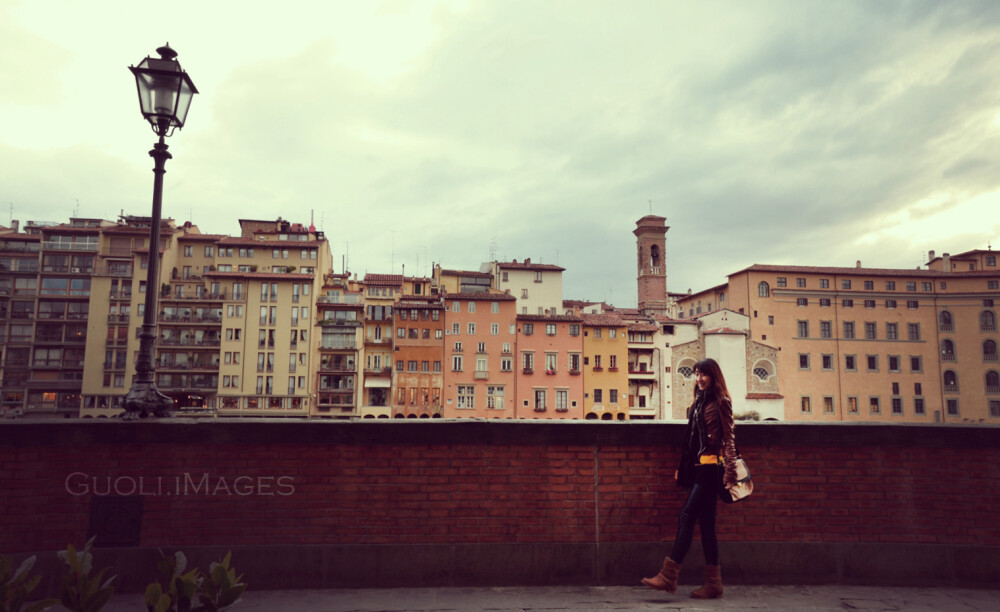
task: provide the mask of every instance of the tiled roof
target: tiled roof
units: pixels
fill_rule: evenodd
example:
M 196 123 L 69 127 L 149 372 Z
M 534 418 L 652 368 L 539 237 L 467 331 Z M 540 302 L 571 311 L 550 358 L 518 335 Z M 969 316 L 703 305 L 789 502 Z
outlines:
M 10 234 L 6 234 L 0 235 L 0 239 L 6 240 L 29 241 L 34 241 L 36 242 L 41 241 L 41 236 L 36 234 L 12 233 Z
M 374 286 L 398 286 L 402 285 L 404 279 L 402 275 L 388 274 L 365 274 L 363 281 L 364 284 Z
M 140 235 L 148 236 L 151 228 L 145 227 L 130 226 L 124 225 L 119 225 L 119 226 L 104 228 L 104 234 L 117 234 Z M 169 232 L 169 229 L 161 227 L 161 235 L 165 230 Z
M 656 314 L 652 315 L 654 320 L 660 323 L 669 323 L 673 324 L 680 323 L 686 323 L 690 324 L 694 323 L 690 320 L 678 319 L 671 318 L 664 315 L 659 315 Z
M 447 300 L 486 301 L 516 301 L 515 297 L 508 293 L 493 293 L 479 292 L 477 293 L 444 293 L 443 297 Z
M 515 318 L 519 321 L 536 322 L 582 322 L 582 318 L 580 316 L 572 315 L 544 315 L 520 314 Z
M 955 277 L 972 277 L 992 275 L 1000 277 L 1000 271 L 944 271 L 913 269 L 889 269 L 873 268 L 839 267 L 792 266 L 756 264 L 728 275 L 730 277 L 746 272 L 799 273 L 808 273 L 838 275 L 863 276 L 916 277 L 942 278 Z
M 185 234 L 177 236 L 177 240 L 207 241 L 214 242 L 228 238 L 228 236 L 223 234 Z
M 726 311 L 743 317 L 747 316 L 731 309 L 727 308 L 721 308 L 719 309 L 713 310 L 698 314 L 690 318 L 693 319 L 699 319 L 717 313 Z
M 581 315 L 584 325 L 594 327 L 624 327 L 628 324 L 618 316 L 613 314 L 587 314 L 585 313 Z
M 655 325 L 647 323 L 635 323 L 627 325 L 630 332 L 654 332 L 658 331 L 658 327 Z
M 549 271 L 565 271 L 565 268 L 556 265 L 525 262 L 498 262 L 498 268 L 502 269 L 515 270 Z
M 746 395 L 746 399 L 783 399 L 783 395 L 776 393 L 749 393 Z

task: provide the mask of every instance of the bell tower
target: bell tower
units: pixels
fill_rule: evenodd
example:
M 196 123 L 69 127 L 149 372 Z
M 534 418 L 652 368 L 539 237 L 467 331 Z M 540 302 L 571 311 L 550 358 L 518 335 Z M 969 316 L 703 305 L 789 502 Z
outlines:
M 666 217 L 647 215 L 636 221 L 636 228 L 633 232 L 637 238 L 638 272 L 637 280 L 638 292 L 638 307 L 640 311 L 652 314 L 666 315 L 668 310 L 665 255 L 666 235 L 669 227 L 665 225 Z

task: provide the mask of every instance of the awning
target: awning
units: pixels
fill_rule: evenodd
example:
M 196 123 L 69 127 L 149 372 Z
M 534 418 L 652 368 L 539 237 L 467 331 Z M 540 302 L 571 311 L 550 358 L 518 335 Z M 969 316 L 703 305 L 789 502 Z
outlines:
M 381 377 L 366 377 L 364 384 L 364 388 L 391 388 L 391 380 L 387 378 Z

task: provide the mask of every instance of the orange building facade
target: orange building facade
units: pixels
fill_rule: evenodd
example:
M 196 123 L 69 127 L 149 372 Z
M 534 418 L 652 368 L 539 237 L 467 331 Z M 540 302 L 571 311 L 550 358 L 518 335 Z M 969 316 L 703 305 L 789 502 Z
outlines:
M 516 298 L 506 293 L 480 293 L 444 293 L 445 353 L 447 357 L 444 379 L 444 417 L 449 418 L 514 418 L 515 400 Z

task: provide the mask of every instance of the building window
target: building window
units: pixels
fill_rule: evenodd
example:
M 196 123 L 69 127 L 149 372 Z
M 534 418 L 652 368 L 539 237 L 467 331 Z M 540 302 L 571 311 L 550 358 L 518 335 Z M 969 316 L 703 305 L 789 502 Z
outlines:
M 997 342 L 991 339 L 988 339 L 983 342 L 982 348 L 983 352 L 983 361 L 998 361 Z
M 908 300 L 907 303 L 907 308 L 910 309 L 917 309 L 919 306 L 919 302 L 916 300 Z
M 886 323 L 886 340 L 898 340 L 898 323 Z
M 495 409 L 502 410 L 504 407 L 504 400 L 505 388 L 502 386 L 487 386 L 487 409 Z
M 800 278 L 796 278 L 796 286 L 799 288 L 805 288 L 806 286 L 806 279 L 804 278 L 798 277 Z
M 887 357 L 888 363 L 888 368 L 890 372 L 900 372 L 900 357 L 897 355 L 891 355 Z
M 895 281 L 886 281 L 885 286 L 886 290 L 890 291 L 894 291 L 896 287 L 895 286 Z
M 917 396 L 914 400 L 914 414 L 921 415 L 925 414 L 924 399 Z
M 856 355 L 845 355 L 845 371 L 856 371 Z
M 463 357 L 459 355 L 453 355 L 453 371 L 462 371 L 463 367 Z
M 989 310 L 984 310 L 980 316 L 980 331 L 996 331 L 996 317 L 993 311 Z
M 867 290 L 874 290 L 874 281 L 873 281 L 868 280 L 864 281 L 864 289 Z
M 807 413 L 811 412 L 811 397 L 805 396 L 800 398 L 801 400 L 801 410 L 803 413 Z
M 908 337 L 910 341 L 920 341 L 920 328 L 919 323 L 907 323 L 908 333 Z
M 844 321 L 843 324 L 843 337 L 846 339 L 855 339 L 855 323 L 852 321 Z
M 575 337 L 580 335 L 581 327 L 579 324 L 570 324 L 569 329 L 569 335 Z
M 456 408 L 461 409 L 475 409 L 475 387 L 472 385 L 457 385 L 457 401 Z
M 810 354 L 799 354 L 799 370 L 808 370 L 810 367 Z
M 897 301 L 893 299 L 887 299 L 885 302 L 885 307 L 888 309 L 895 309 L 897 306 Z
M 946 399 L 946 408 L 948 416 L 959 416 L 959 403 L 958 399 L 954 398 Z
M 871 372 L 878 372 L 878 355 L 866 355 L 867 366 L 867 370 Z
M 808 298 L 797 298 L 797 305 L 801 307 L 809 306 L 808 305 Z
M 848 411 L 850 413 L 858 413 L 858 401 L 857 397 L 847 397 Z
M 842 279 L 842 283 L 841 283 L 843 291 L 844 290 L 850 290 L 851 288 L 851 282 L 853 282 L 849 279 Z
M 829 279 L 820 279 L 819 283 L 821 289 L 828 289 L 829 287 Z
M 534 325 L 531 323 L 525 323 L 522 328 L 523 334 L 528 336 L 533 335 L 534 331 Z
M 547 393 L 545 389 L 534 389 L 534 412 L 544 412 L 546 409 L 546 395 Z
M 534 360 L 533 361 L 534 354 L 531 352 L 522 352 L 522 369 L 527 373 L 533 372 L 534 366 L 533 368 Z
M 870 399 L 870 412 L 873 414 L 880 414 L 880 397 L 871 396 Z
M 822 354 L 822 370 L 833 370 L 833 354 Z
M 593 400 L 595 404 L 599 404 L 603 403 L 603 390 L 599 388 L 593 390 Z
M 551 336 L 555 336 L 557 327 L 556 324 L 546 324 L 546 335 Z
M 929 292 L 933 290 L 932 282 L 922 282 L 922 290 L 926 292 Z
M 874 309 L 876 306 L 876 301 L 874 300 L 866 299 L 864 302 L 865 308 L 870 309 Z
M 787 281 L 786 277 L 777 277 L 776 282 L 776 286 L 779 287 L 786 287 L 787 285 Z
M 843 299 L 842 302 L 842 307 L 847 308 L 853 308 L 853 299 Z
M 829 414 L 834 412 L 834 398 L 831 396 L 823 396 L 823 402 L 824 412 Z
M 906 287 L 906 291 L 911 292 L 915 292 L 916 290 L 916 282 L 907 282 L 905 286 Z
M 876 322 L 864 322 L 865 332 L 865 338 L 868 340 L 872 340 L 876 339 Z
M 910 362 L 911 372 L 915 373 L 922 372 L 922 356 L 910 356 Z
M 769 297 L 770 293 L 769 286 L 766 282 L 761 281 L 758 285 L 758 297 Z
M 798 331 L 798 338 L 809 338 L 809 321 L 797 321 Z
M 831 300 L 828 298 L 820 298 L 819 303 L 821 307 L 830 307 L 831 305 Z

